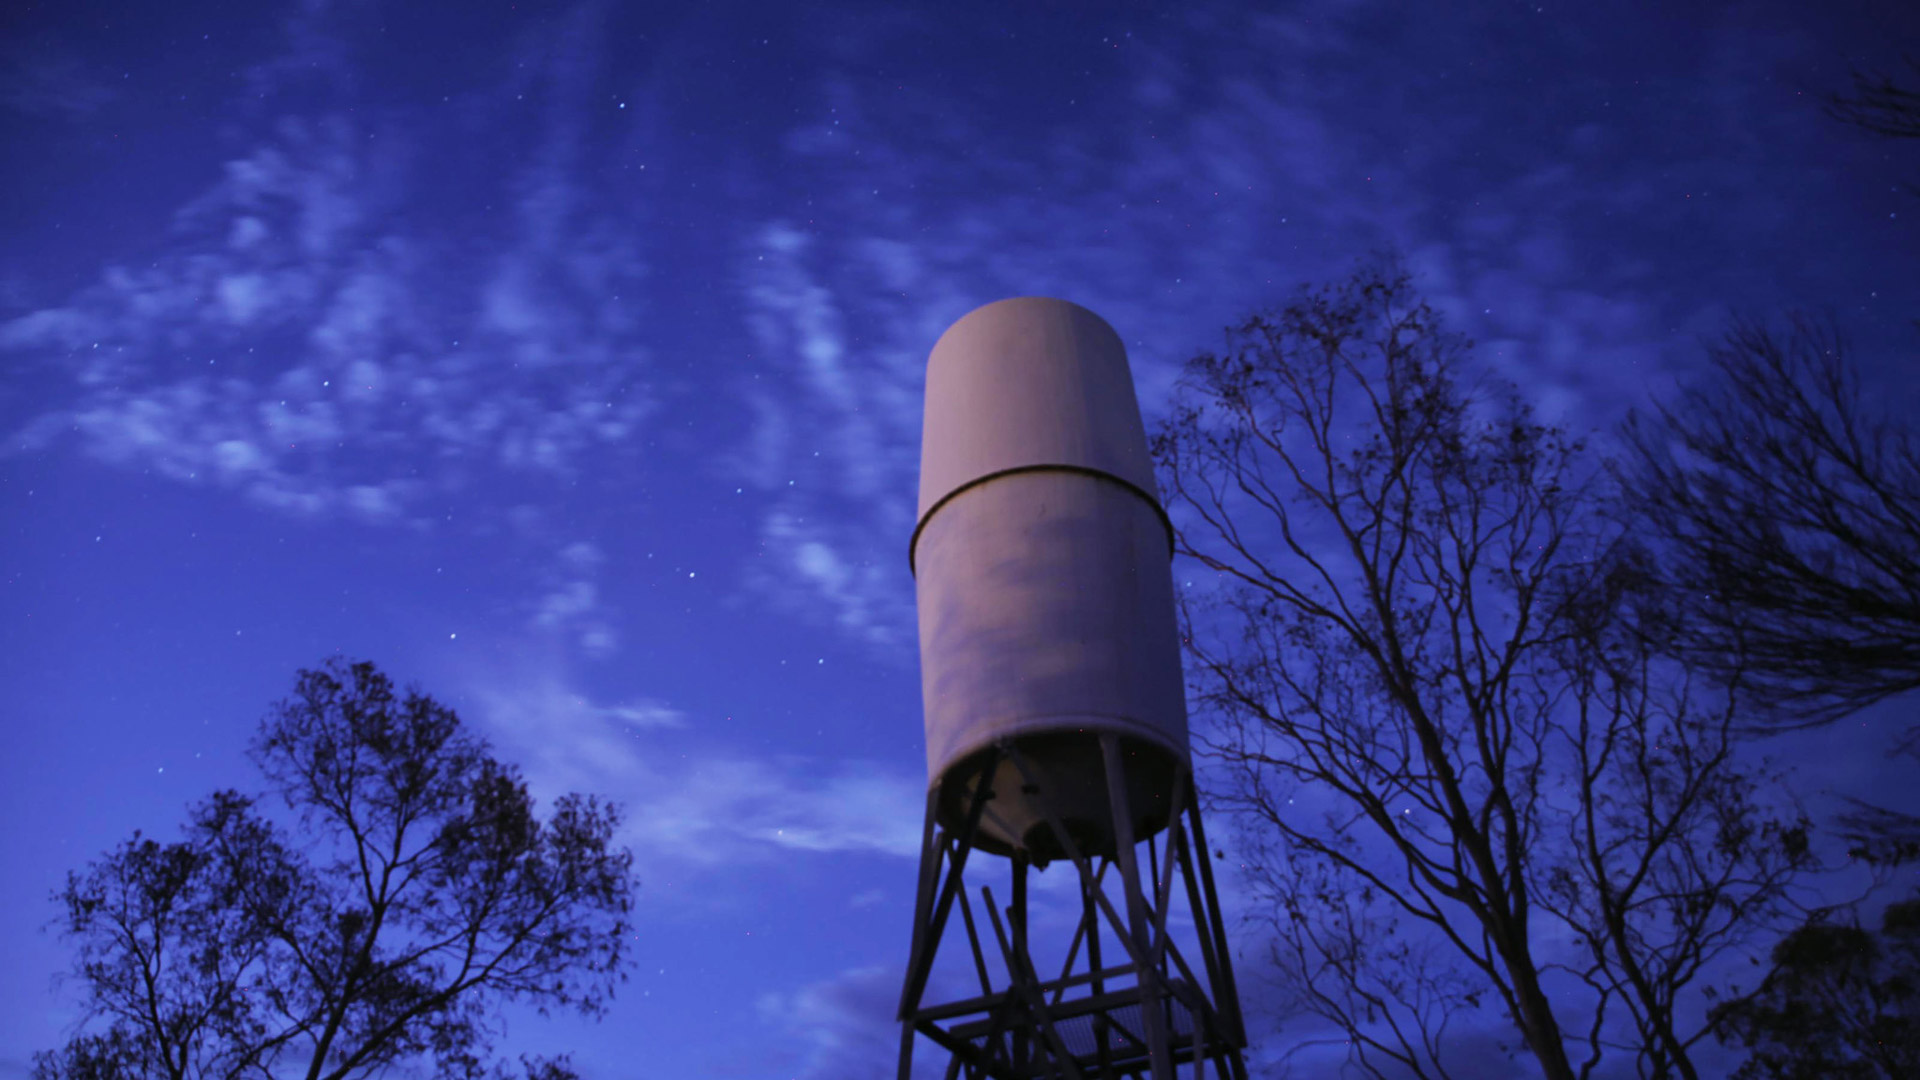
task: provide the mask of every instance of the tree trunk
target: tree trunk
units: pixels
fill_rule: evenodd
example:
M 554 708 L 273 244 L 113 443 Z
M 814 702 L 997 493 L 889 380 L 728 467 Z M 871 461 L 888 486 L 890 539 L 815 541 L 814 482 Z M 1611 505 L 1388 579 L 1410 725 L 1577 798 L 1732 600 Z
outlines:
M 1568 1057 L 1559 1027 L 1529 959 L 1523 956 L 1517 960 L 1509 956 L 1509 969 L 1514 977 L 1514 990 L 1520 1012 L 1519 1022 L 1530 1049 L 1540 1063 L 1545 1080 L 1576 1080 L 1576 1074 Z

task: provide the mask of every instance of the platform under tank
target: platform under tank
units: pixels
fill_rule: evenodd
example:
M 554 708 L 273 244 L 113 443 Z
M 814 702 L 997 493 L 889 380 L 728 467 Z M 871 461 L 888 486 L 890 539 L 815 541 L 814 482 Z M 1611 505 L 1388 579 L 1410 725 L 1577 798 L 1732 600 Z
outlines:
M 1111 327 L 1091 311 L 1062 300 L 1028 297 L 993 302 L 962 317 L 940 337 L 929 358 L 917 524 L 909 551 L 916 583 L 930 785 L 937 785 L 942 826 L 959 828 L 984 759 L 997 743 L 1010 743 L 1034 772 L 1038 791 L 1025 784 L 1012 761 L 1000 760 L 976 847 L 1005 854 L 1023 849 L 1039 865 L 1063 855 L 1038 800 L 1044 798 L 1085 855 L 1112 854 L 1115 846 L 1100 736 L 1116 736 L 1136 840 L 1165 828 L 1174 773 L 1190 762 L 1170 564 L 1172 533 L 1160 501 L 1124 345 Z

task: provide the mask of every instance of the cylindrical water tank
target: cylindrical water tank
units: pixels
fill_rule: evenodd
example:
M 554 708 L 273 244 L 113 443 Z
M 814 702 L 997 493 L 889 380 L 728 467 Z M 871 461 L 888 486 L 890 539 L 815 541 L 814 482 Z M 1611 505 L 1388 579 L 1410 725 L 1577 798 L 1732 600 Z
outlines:
M 1170 568 L 1171 532 L 1161 508 L 1124 346 L 1110 326 L 1083 307 L 1051 298 L 1015 298 L 986 305 L 961 318 L 940 337 L 929 358 L 917 524 L 910 549 L 916 584 L 929 771 L 944 826 L 959 827 L 984 752 L 1009 741 L 1036 773 L 1037 787 L 1025 785 L 1011 762 L 1000 763 L 977 846 L 1004 853 L 1024 848 L 1040 863 L 1062 856 L 1039 802 L 1051 805 L 1082 852 L 1111 854 L 1114 844 L 1100 735 L 1117 735 L 1136 838 L 1165 827 L 1171 780 L 1189 753 Z

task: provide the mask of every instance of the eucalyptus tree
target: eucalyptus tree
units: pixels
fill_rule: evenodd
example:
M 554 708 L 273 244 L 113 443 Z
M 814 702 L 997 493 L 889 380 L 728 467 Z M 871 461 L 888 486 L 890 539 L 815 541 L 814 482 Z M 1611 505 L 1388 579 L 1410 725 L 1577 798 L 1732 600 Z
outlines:
M 1330 1026 L 1353 1064 L 1378 1076 L 1441 1077 L 1469 1072 L 1457 1037 L 1467 1026 L 1495 1024 L 1552 1080 L 1583 1077 L 1623 1053 L 1647 1076 L 1697 1077 L 1694 1053 L 1708 1035 L 1702 979 L 1783 917 L 1797 875 L 1811 865 L 1804 822 L 1770 776 L 1750 770 L 1735 752 L 1745 694 L 1737 679 L 1717 687 L 1665 656 L 1626 617 L 1639 593 L 1639 563 L 1620 556 L 1619 530 L 1591 456 L 1557 427 L 1537 422 L 1516 390 L 1472 376 L 1470 344 L 1450 332 L 1397 267 L 1377 264 L 1228 331 L 1225 349 L 1189 361 L 1178 406 L 1153 440 L 1186 568 L 1189 670 L 1208 748 L 1229 778 L 1215 796 L 1241 822 L 1251 880 L 1270 917 L 1273 958 L 1299 1010 Z
M 353 1080 L 428 1061 L 442 1077 L 505 1077 L 490 1048 L 500 1006 L 508 1002 L 600 1012 L 623 973 L 631 936 L 632 856 L 612 843 L 617 811 L 593 797 L 566 795 L 542 819 L 515 768 L 494 758 L 451 709 L 418 692 L 401 693 L 372 664 L 335 661 L 300 673 L 293 694 L 264 718 L 251 754 L 289 815 L 271 813 L 258 797 L 222 790 L 194 806 L 178 840 L 164 842 L 139 833 L 71 875 L 57 895 L 89 1021 L 63 1048 L 36 1055 L 35 1080 Z M 565 1080 L 575 1075 L 565 1059 L 522 1061 L 527 1080 Z
M 1863 928 L 1849 913 L 1826 912 L 1784 937 L 1772 951 L 1773 968 L 1754 993 L 1717 1005 L 1712 1016 L 1720 1039 L 1746 1048 L 1751 1054 L 1733 1075 L 1734 1080 L 1901 1080 L 1920 1074 L 1920 896 L 1910 896 L 1885 908 L 1878 933 Z

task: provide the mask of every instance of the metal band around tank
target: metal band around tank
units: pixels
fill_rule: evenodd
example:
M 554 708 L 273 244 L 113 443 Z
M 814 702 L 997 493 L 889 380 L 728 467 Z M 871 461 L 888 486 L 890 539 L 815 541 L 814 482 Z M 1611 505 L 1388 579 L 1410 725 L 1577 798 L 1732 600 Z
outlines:
M 1160 521 L 1166 534 L 1170 562 L 1174 554 L 1175 532 L 1169 517 L 1155 496 L 1129 481 L 1110 472 L 1079 465 L 1060 463 L 1043 463 L 1016 466 L 984 474 L 959 485 L 939 498 L 917 522 L 909 543 L 909 571 L 917 577 L 916 554 L 918 541 L 927 524 L 948 503 L 960 494 L 990 481 L 1016 474 L 1046 471 L 1058 471 L 1081 474 L 1110 482 L 1132 492 L 1148 503 Z

